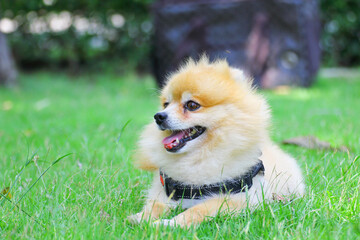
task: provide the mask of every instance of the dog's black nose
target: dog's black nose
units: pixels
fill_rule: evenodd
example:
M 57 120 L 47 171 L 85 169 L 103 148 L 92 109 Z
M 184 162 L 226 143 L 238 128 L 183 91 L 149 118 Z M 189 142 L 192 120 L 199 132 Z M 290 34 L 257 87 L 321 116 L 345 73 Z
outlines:
M 154 118 L 157 124 L 159 125 L 163 123 L 167 118 L 168 117 L 167 113 L 163 112 L 158 112 L 160 113 L 156 113 L 154 116 Z

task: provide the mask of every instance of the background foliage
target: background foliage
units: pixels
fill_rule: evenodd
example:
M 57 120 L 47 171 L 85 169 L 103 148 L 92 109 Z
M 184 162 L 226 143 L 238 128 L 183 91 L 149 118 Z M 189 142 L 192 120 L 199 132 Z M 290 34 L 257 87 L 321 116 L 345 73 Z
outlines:
M 17 62 L 20 66 L 31 68 L 44 65 L 49 66 L 77 68 L 82 65 L 91 67 L 107 60 L 105 64 L 113 60 L 117 60 L 125 66 L 129 64 L 142 68 L 149 68 L 150 59 L 152 26 L 150 9 L 153 0 L 109 0 L 105 1 L 97 0 L 11 0 L 0 0 L 0 19 L 6 18 L 16 22 L 16 30 L 8 34 L 8 38 Z M 321 45 L 323 50 L 323 64 L 331 66 L 338 65 L 351 66 L 360 64 L 360 0 L 320 0 L 322 31 Z M 51 21 L 61 16 L 68 17 L 70 22 L 66 28 L 52 30 Z M 124 23 L 120 22 L 123 16 Z
M 111 1 L 89 0 L 17 0 L 11 1 L 1 0 L 0 11 L 0 17 L 12 19 L 17 21 L 17 30 L 8 34 L 8 39 L 17 62 L 24 67 L 34 67 L 34 65 L 49 65 L 76 68 L 82 64 L 91 65 L 105 59 L 122 59 L 141 66 L 147 65 L 147 57 L 149 50 L 151 24 L 148 7 L 151 0 L 131 0 Z M 62 30 L 57 29 L 53 30 L 50 21 L 60 17 L 70 18 L 70 26 Z M 118 17 L 118 26 L 114 26 L 112 19 L 114 15 Z M 124 23 L 120 22 L 123 17 Z
M 356 0 L 320 0 L 321 15 L 321 19 L 323 27 L 322 30 L 321 41 L 323 53 L 323 62 L 328 65 L 354 66 L 355 65 L 360 65 L 360 1 Z

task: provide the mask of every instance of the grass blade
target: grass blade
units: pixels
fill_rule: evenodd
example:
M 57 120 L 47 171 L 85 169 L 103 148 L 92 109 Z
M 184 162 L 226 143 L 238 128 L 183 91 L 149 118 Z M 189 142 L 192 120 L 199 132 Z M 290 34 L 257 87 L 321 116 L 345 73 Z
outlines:
M 120 131 L 119 137 L 117 138 L 117 142 L 119 142 L 121 138 L 124 131 L 128 125 L 132 120 L 130 118 L 123 126 Z
M 28 157 L 28 159 L 24 166 L 22 167 L 20 171 L 16 176 L 14 181 L 11 185 L 8 192 L 10 193 L 12 189 L 15 185 L 17 181 L 23 172 L 26 167 L 32 162 L 32 160 L 35 156 L 37 152 L 36 150 L 35 153 L 32 155 L 30 159 Z M 6 199 L 1 199 L 0 201 L 0 205 L 2 205 L 5 200 Z M 7 197 L 7 194 L 6 195 Z
M 42 173 L 37 179 L 27 190 L 17 201 L 16 204 L 18 204 L 22 199 L 22 198 L 26 196 L 27 194 L 35 185 L 49 169 L 61 160 L 66 157 L 73 154 L 74 153 L 69 153 L 67 154 L 62 156 L 57 159 Z M 14 208 L 15 207 L 11 208 L 14 209 Z
M 6 197 L 6 196 L 1 193 L 0 194 L 1 197 L 9 202 L 14 205 L 14 207 L 18 208 L 19 210 L 29 217 L 35 222 L 45 229 L 46 229 L 46 227 L 32 216 L 28 213 L 25 211 L 10 199 Z

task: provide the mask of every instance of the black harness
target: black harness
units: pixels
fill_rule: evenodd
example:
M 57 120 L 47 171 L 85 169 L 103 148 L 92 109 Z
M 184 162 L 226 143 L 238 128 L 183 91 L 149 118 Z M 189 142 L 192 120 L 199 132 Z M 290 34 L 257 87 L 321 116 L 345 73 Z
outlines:
M 252 180 L 260 171 L 264 172 L 265 170 L 262 161 L 258 163 L 251 168 L 247 173 L 242 176 L 229 180 L 212 184 L 206 185 L 197 185 L 185 184 L 181 182 L 175 180 L 168 176 L 160 169 L 160 180 L 165 190 L 168 197 L 171 197 L 172 200 L 176 201 L 180 199 L 200 199 L 206 196 L 223 193 L 229 193 L 233 194 L 241 192 L 245 192 L 246 190 L 250 189 L 253 184 Z

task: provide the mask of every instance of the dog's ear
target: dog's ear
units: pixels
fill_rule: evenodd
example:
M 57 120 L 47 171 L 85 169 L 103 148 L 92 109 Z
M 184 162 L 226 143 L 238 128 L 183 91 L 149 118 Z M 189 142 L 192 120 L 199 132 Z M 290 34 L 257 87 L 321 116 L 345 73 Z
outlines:
M 231 68 L 230 70 L 232 78 L 236 81 L 242 84 L 250 85 L 251 87 L 253 80 L 253 78 L 248 74 L 244 71 L 240 69 L 235 68 Z

